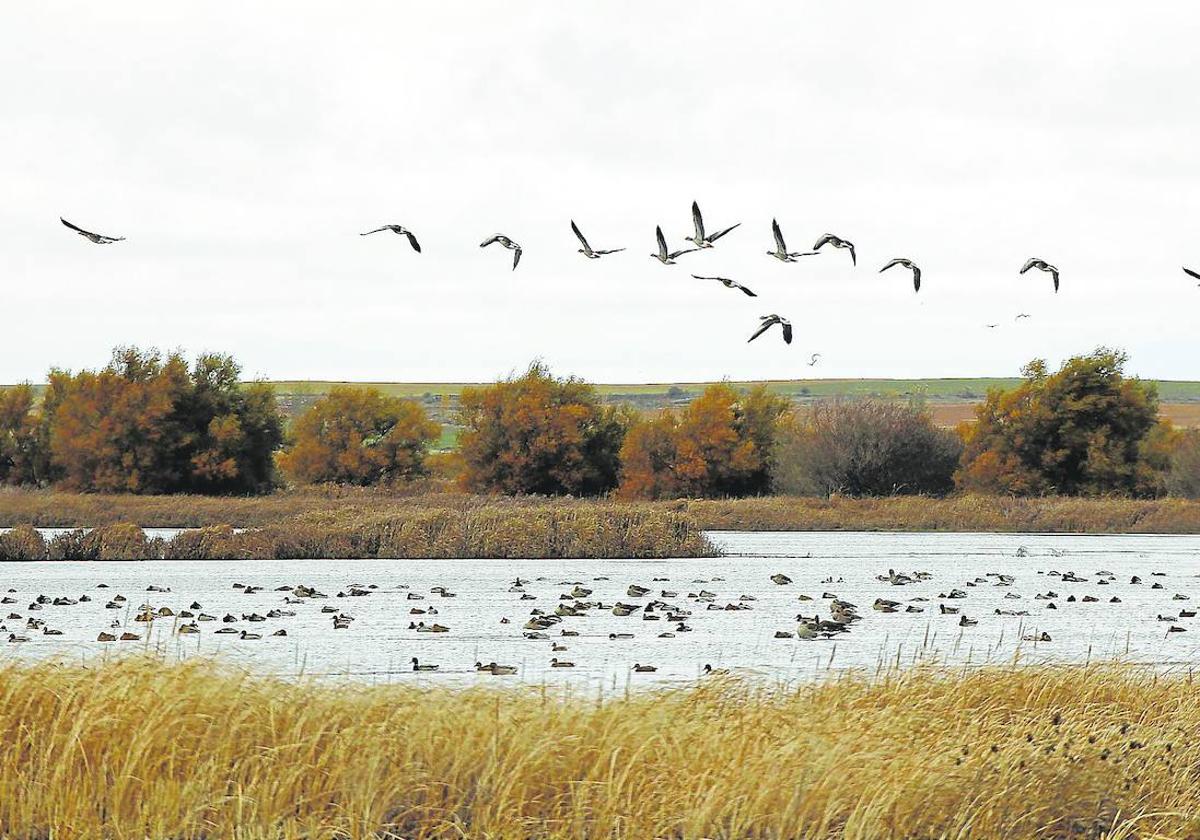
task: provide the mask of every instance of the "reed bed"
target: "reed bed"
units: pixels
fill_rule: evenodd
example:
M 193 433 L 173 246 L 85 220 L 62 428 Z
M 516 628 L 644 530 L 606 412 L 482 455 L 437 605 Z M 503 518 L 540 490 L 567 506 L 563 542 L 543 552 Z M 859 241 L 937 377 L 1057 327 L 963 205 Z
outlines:
M 998 668 L 961 672 L 914 670 L 876 679 L 843 677 L 812 685 L 771 689 L 720 678 L 689 688 L 598 699 L 531 689 L 428 689 L 287 682 L 249 676 L 203 662 L 176 664 L 137 657 L 89 668 L 50 664 L 0 667 L 0 834 L 14 838 L 480 838 L 863 838 L 1194 837 L 1200 834 L 1200 696 L 1191 680 L 1120 667 Z
M 393 513 L 348 515 L 344 512 L 312 514 L 241 532 L 225 524 L 180 533 L 170 540 L 148 538 L 140 526 L 130 523 L 105 524 L 90 530 L 76 529 L 47 540 L 27 523 L 0 535 L 0 560 L 269 560 L 305 558 L 368 559 L 480 558 L 509 559 L 711 557 L 720 552 L 685 513 L 615 505 L 594 508 L 544 506 L 526 506 L 515 512 L 485 507 L 468 510 L 404 508 Z
M 329 487 L 292 490 L 259 497 L 154 496 L 75 494 L 56 491 L 0 490 L 0 527 L 23 523 L 44 527 L 86 527 L 130 521 L 145 527 L 198 527 L 230 525 L 240 528 L 254 528 L 312 517 L 349 523 L 372 517 L 411 515 L 414 511 L 490 512 L 520 518 L 527 510 L 569 512 L 613 510 L 686 513 L 704 530 L 798 530 L 1003 531 L 1118 533 L 1200 533 L 1200 501 L 1173 498 L 1157 500 L 1071 498 L 1067 497 L 1022 498 L 970 495 L 948 497 L 826 498 L 775 496 L 730 500 L 685 500 L 654 502 L 617 502 L 600 499 L 484 496 L 447 492 L 430 483 L 403 490 Z

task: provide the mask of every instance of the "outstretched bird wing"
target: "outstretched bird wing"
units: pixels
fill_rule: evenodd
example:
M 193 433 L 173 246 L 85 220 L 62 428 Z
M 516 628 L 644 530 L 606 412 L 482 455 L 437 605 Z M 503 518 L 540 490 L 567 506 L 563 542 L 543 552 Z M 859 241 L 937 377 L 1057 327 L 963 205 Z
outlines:
M 782 322 L 783 338 L 786 344 L 790 344 L 792 341 L 792 325 L 787 321 Z
M 695 233 L 695 241 L 699 242 L 705 240 L 705 233 L 702 215 L 697 202 L 693 200 L 692 211 Z
M 390 230 L 390 227 L 384 226 L 364 233 L 360 233 L 360 236 L 364 236 L 383 231 Z
M 902 265 L 903 263 L 902 258 L 895 258 L 891 260 L 880 269 L 880 274 L 887 270 L 897 265 Z
M 779 252 L 786 253 L 786 246 L 779 226 L 776 219 L 772 219 L 772 228 L 775 241 Z
M 626 250 L 626 248 L 619 248 L 615 249 L 611 249 L 593 251 L 596 255 L 604 255 L 616 253 Z
M 514 257 L 512 270 L 516 271 L 515 270 L 521 258 L 522 252 L 522 248 L 518 245 L 514 250 Z
M 656 236 L 660 257 L 665 260 L 670 258 L 665 239 L 660 226 L 656 226 Z
M 498 234 L 487 239 L 479 245 L 482 248 L 499 241 L 501 236 Z
M 1183 271 L 1190 276 L 1197 279 L 1200 279 L 1200 273 L 1197 272 L 1186 267 L 1182 267 Z
M 813 247 L 813 250 L 818 250 L 825 245 L 828 244 L 836 239 L 833 235 L 827 233 L 818 239 Z
M 582 245 L 585 253 L 589 254 L 593 253 L 592 249 L 584 236 L 574 221 L 572 219 L 571 223 L 571 227 L 574 233 L 577 237 Z
M 83 229 L 73 224 L 61 217 L 59 218 L 62 224 L 71 229 L 79 233 L 87 235 L 95 235 L 90 232 Z
M 758 325 L 758 329 L 753 332 L 755 334 L 746 339 L 746 343 L 749 343 L 775 325 L 779 323 L 779 319 L 774 316 L 761 316 L 762 323 Z
M 668 259 L 674 259 L 684 254 L 693 252 L 699 250 L 698 248 L 689 248 L 673 252 L 668 255 Z
M 1040 260 L 1037 257 L 1028 259 L 1020 270 L 1020 275 L 1025 273 L 1032 268 L 1035 267 Z
M 740 222 L 713 234 L 707 239 L 710 243 L 716 241 L 733 230 L 740 226 Z
M 413 233 L 409 231 L 405 231 L 408 241 L 415 252 L 420 253 L 421 251 L 421 246 Z
M 852 243 L 846 242 L 846 246 L 851 254 L 852 260 L 852 265 L 856 265 L 856 254 L 855 247 Z
M 1052 276 L 1054 289 L 1056 293 L 1059 291 L 1060 279 L 1058 269 L 1052 266 L 1048 269 Z
M 914 292 L 919 292 L 921 284 L 921 269 L 914 264 L 912 267 L 913 276 Z

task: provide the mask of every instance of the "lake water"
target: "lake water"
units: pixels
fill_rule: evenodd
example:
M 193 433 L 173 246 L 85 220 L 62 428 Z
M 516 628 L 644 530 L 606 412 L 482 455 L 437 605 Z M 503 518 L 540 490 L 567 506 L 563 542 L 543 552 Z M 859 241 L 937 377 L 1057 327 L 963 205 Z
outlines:
M 271 674 L 350 678 L 372 682 L 569 684 L 604 691 L 693 681 L 705 665 L 771 680 L 806 679 L 846 668 L 874 670 L 928 660 L 958 664 L 1083 661 L 1114 658 L 1176 667 L 1200 662 L 1200 620 L 1178 615 L 1200 607 L 1200 536 L 1111 536 L 929 533 L 718 533 L 711 535 L 728 553 L 719 559 L 640 561 L 343 561 L 75 563 L 30 562 L 0 565 L 0 591 L 12 602 L 0 608 L 5 630 L 0 631 L 0 657 L 89 660 L 149 649 L 167 657 L 214 656 Z M 525 639 L 523 626 L 535 608 L 551 614 L 576 583 L 594 591 L 581 600 L 644 605 L 657 598 L 691 614 L 684 619 L 691 632 L 679 632 L 661 609 L 658 620 L 644 620 L 644 608 L 622 618 L 595 608 L 545 629 L 546 639 Z M 795 632 L 797 615 L 831 617 L 825 592 L 857 604 L 862 618 L 831 639 L 774 638 L 776 631 Z M 200 623 L 197 635 L 178 635 L 179 617 L 134 622 L 140 605 L 184 611 L 195 601 L 218 621 Z M 277 587 L 301 584 L 329 595 L 288 605 Z M 876 579 L 890 568 L 904 573 L 927 572 L 930 578 L 899 587 Z M 91 597 L 90 602 L 28 610 L 38 596 Z M 474 671 L 476 660 L 517 666 L 516 676 L 496 677 Z M 252 624 L 241 616 L 275 609 L 297 613 Z M 139 641 L 96 642 L 100 631 L 137 633 Z M 413 621 L 443 624 L 450 632 L 435 635 L 407 629 Z M 876 597 L 900 601 L 900 613 L 882 613 L 871 609 Z M 227 626 L 263 635 L 254 641 L 213 632 Z M 334 630 L 330 606 L 353 618 L 349 628 Z M 63 635 L 47 635 L 26 625 L 31 615 Z M 440 666 L 436 673 L 413 673 L 411 658 Z M 627 594 L 631 583 L 651 590 L 641 598 Z M 551 668 L 552 656 L 575 663 L 573 668 Z M 119 610 L 104 606 L 119 593 L 127 599 Z M 1046 632 L 1052 641 L 1034 643 L 1020 638 Z M 370 594 L 337 598 L 357 584 Z M 655 673 L 633 673 L 633 664 L 655 665 Z M 790 585 L 771 582 L 776 572 L 791 577 Z M 9 632 L 28 637 L 27 642 L 6 642 Z M 235 583 L 263 588 L 247 595 Z M 434 594 L 434 587 L 446 587 L 455 597 Z M 939 603 L 961 611 L 941 615 Z M 979 623 L 960 627 L 962 614 Z M 1036 600 L 1035 595 L 1056 592 L 1052 600 Z M 409 614 L 412 609 L 431 609 L 437 614 Z M 964 598 L 939 598 L 954 589 Z M 516 577 L 529 581 L 513 592 Z M 993 574 L 1012 576 L 1008 586 Z M 1063 580 L 1068 571 L 1083 580 Z

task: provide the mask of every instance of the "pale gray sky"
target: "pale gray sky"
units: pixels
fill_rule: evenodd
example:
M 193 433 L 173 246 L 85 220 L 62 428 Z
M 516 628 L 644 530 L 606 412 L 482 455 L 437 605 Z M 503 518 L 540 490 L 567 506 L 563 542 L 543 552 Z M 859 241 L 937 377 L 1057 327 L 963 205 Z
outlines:
M 9 9 L 0 30 L 0 184 L 0 383 L 42 378 L 48 366 L 100 366 L 116 343 L 234 352 L 251 376 L 436 381 L 492 378 L 543 357 L 556 371 L 606 381 L 882 376 L 1010 375 L 1034 355 L 1055 360 L 1103 344 L 1125 347 L 1142 376 L 1198 379 L 1200 290 L 1179 268 L 1200 263 L 1200 7 L 1190 2 L 785 2 L 256 3 L 50 2 Z M 744 223 L 710 252 L 683 256 L 673 268 L 650 260 L 656 223 L 679 248 L 697 198 L 711 227 Z M 773 216 L 796 251 L 830 230 L 858 244 L 858 269 L 839 250 L 787 266 L 767 257 Z M 797 334 L 790 348 L 774 332 L 746 345 L 761 313 L 789 316 Z M 875 273 L 892 256 L 910 256 L 924 267 L 924 287 L 915 297 L 904 269 Z M 593 262 L 576 254 L 572 217 L 595 246 L 630 249 Z M 99 248 L 59 226 L 57 216 L 128 241 Z M 1060 266 L 1064 287 L 1056 297 L 1046 274 L 1016 272 L 1034 254 Z M 393 234 L 356 235 L 389 221 L 412 228 L 425 248 L 420 256 Z M 501 231 L 526 247 L 515 274 L 507 251 L 477 245 Z M 755 300 L 688 274 L 730 275 L 760 292 Z

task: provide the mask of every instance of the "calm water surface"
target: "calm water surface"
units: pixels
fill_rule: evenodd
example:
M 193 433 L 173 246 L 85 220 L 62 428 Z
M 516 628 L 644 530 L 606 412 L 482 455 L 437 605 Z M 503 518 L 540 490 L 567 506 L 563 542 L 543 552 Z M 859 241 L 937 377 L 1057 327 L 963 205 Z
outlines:
M 1179 614 L 1200 607 L 1200 536 L 1104 536 L 928 533 L 718 533 L 712 535 L 728 554 L 719 559 L 644 561 L 346 561 L 73 563 L 0 564 L 0 588 L 12 602 L 1 607 L 0 657 L 89 660 L 149 649 L 169 657 L 214 656 L 272 674 L 351 678 L 370 682 L 568 684 L 601 690 L 683 683 L 697 679 L 705 664 L 771 680 L 798 680 L 848 668 L 873 670 L 927 660 L 966 664 L 994 662 L 1066 662 L 1114 658 L 1172 666 L 1200 664 L 1200 621 Z M 594 591 L 582 600 L 644 605 L 657 598 L 690 613 L 683 633 L 664 617 L 645 621 L 643 609 L 623 618 L 598 608 L 544 630 L 549 639 L 525 639 L 523 626 L 535 608 L 551 613 L 576 583 Z M 776 631 L 795 632 L 797 614 L 830 618 L 827 593 L 858 604 L 863 618 L 834 639 L 774 638 Z M 134 622 L 140 605 L 184 611 L 194 602 L 219 619 L 231 613 L 238 621 L 200 623 L 199 635 L 177 635 L 180 618 Z M 301 584 L 329 595 L 288 606 L 277 587 Z M 875 579 L 889 570 L 930 573 L 930 579 L 899 587 Z M 878 596 L 925 609 L 919 613 L 881 613 L 870 607 Z M 519 674 L 503 678 L 474 672 L 475 661 L 515 665 Z M 86 593 L 91 602 L 29 610 L 37 596 L 78 598 Z M 297 614 L 252 624 L 241 617 L 274 609 L 291 610 Z M 141 640 L 100 644 L 98 632 L 139 633 Z M 446 625 L 449 633 L 429 634 L 407 629 L 413 620 Z M 348 629 L 334 630 L 327 605 L 355 618 Z M 262 634 L 258 641 L 213 633 L 225 625 Z M 32 615 L 63 635 L 47 635 L 26 625 Z M 440 667 L 436 673 L 413 673 L 412 658 Z M 373 587 L 365 597 L 336 597 L 354 586 Z M 118 592 L 128 599 L 122 609 L 104 609 Z M 1051 642 L 1021 641 L 1022 635 L 1049 633 Z M 550 668 L 552 656 L 575 663 L 574 668 Z M 630 597 L 631 583 L 651 589 L 648 596 Z M 634 663 L 657 666 L 656 673 L 632 673 Z M 775 572 L 793 578 L 786 586 L 771 582 Z M 939 614 L 941 603 L 960 609 L 959 615 Z M 966 592 L 966 598 L 942 599 L 954 588 Z M 1007 587 L 989 572 L 1013 576 Z M 6 643 L 10 631 L 30 641 Z M 235 583 L 263 588 L 247 595 Z M 511 590 L 517 577 L 526 580 L 522 592 Z M 434 594 L 433 587 L 446 587 L 455 597 Z M 610 639 L 609 633 L 633 634 L 632 639 Z M 960 627 L 961 614 L 979 624 Z M 1052 601 L 1034 598 L 1049 591 L 1056 593 Z M 1067 571 L 1084 580 L 1064 582 Z M 1103 585 L 1099 571 L 1115 574 Z M 1029 615 L 997 615 L 997 609 Z M 411 614 L 432 607 L 437 614 Z

